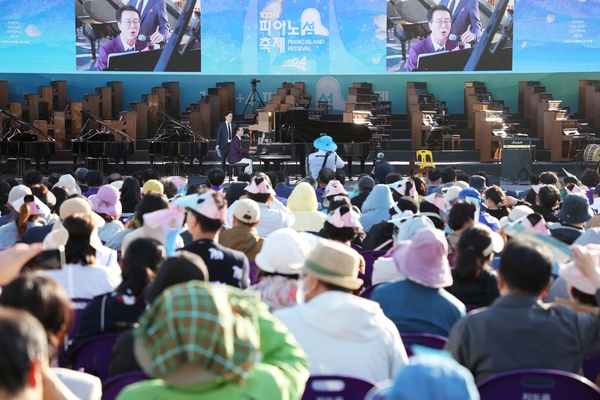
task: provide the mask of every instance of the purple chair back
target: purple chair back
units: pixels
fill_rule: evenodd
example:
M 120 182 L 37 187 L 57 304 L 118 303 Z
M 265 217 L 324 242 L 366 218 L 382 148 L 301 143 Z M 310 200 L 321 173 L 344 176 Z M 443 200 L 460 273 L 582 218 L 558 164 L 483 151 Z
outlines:
M 465 304 L 466 310 L 468 312 L 472 311 L 476 309 L 481 308 L 481 306 L 478 306 L 470 304 Z
M 108 376 L 108 364 L 114 344 L 119 335 L 118 333 L 106 333 L 93 336 L 83 341 L 74 348 L 66 358 L 62 366 L 77 370 L 83 369 L 84 372 L 97 376 L 103 381 L 107 380 Z
M 301 400 L 333 399 L 340 400 L 363 400 L 368 392 L 376 385 L 376 383 L 353 377 L 329 375 L 325 376 L 311 376 L 307 382 L 305 391 Z
M 598 385 L 600 382 L 600 354 L 597 354 L 585 360 L 584 360 L 582 365 L 583 375 L 588 379 Z
M 145 372 L 141 371 L 131 371 L 133 372 L 128 372 L 114 376 L 108 379 L 103 383 L 102 390 L 102 400 L 114 400 L 123 389 L 127 386 L 132 384 L 143 380 L 150 379 Z
M 252 285 L 258 281 L 257 276 L 258 268 L 256 263 L 252 261 L 250 261 L 249 264 L 249 278 Z
M 413 353 L 411 346 L 416 345 L 430 348 L 435 349 L 442 350 L 447 342 L 447 338 L 437 335 L 425 333 L 420 333 L 416 334 L 402 334 L 401 337 L 406 350 L 408 356 L 410 357 Z
M 366 298 L 367 299 L 371 299 L 371 297 L 375 289 L 381 285 L 386 283 L 388 282 L 383 282 L 372 286 L 367 287 L 361 294 L 360 292 L 360 297 Z
M 77 333 L 82 315 L 84 310 L 91 301 L 91 299 L 77 298 L 73 298 L 71 301 L 71 307 L 73 314 L 73 323 L 70 331 L 68 334 L 68 339 L 73 339 Z
M 383 250 L 368 250 L 360 252 L 365 260 L 366 266 L 364 275 L 360 271 L 358 277 L 364 280 L 364 284 L 363 287 L 370 287 L 372 284 L 373 265 L 376 259 L 386 254 L 387 251 Z
M 557 399 L 574 399 L 583 400 L 600 398 L 600 389 L 586 378 L 572 373 L 554 370 L 536 369 L 520 370 L 504 372 L 491 377 L 479 383 L 478 387 L 482 400 L 486 400 Z
M 362 246 L 355 244 L 356 243 L 351 243 L 351 247 L 356 250 L 356 251 L 360 253 L 361 251 L 362 253 Z
M 450 267 L 453 268 L 455 267 L 455 253 L 451 252 L 449 253 L 448 253 L 447 257 Z

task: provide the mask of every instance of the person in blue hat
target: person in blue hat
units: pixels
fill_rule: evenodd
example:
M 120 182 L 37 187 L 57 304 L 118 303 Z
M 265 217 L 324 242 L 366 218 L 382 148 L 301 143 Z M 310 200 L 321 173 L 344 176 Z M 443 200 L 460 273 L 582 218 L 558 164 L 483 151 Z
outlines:
M 344 161 L 336 153 L 337 145 L 330 136 L 324 134 L 314 141 L 313 145 L 317 150 L 317 152 L 310 154 L 308 158 L 309 169 L 310 173 L 314 179 L 318 179 L 319 171 L 323 168 L 328 168 L 334 171 L 344 168 Z
M 498 219 L 488 213 L 484 203 L 479 193 L 476 189 L 470 187 L 462 190 L 459 194 L 457 200 L 467 199 L 477 206 L 479 205 L 479 214 L 478 221 L 483 224 L 487 226 L 495 232 L 500 229 L 500 224 Z

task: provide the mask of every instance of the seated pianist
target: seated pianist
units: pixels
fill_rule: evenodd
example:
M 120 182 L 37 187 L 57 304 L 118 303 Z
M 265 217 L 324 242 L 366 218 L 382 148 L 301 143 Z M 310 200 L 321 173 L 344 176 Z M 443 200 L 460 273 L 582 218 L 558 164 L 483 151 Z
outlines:
M 252 174 L 252 159 L 250 159 L 251 153 L 246 149 L 242 147 L 241 139 L 244 133 L 244 128 L 241 126 L 237 126 L 233 137 L 231 141 L 229 155 L 229 164 L 232 165 L 238 163 L 246 163 L 247 165 L 244 171 L 245 173 Z
M 422 40 L 410 48 L 409 57 L 406 66 L 406 70 L 410 72 L 417 67 L 418 59 L 420 54 L 424 54 L 445 51 L 453 51 L 458 49 L 458 43 L 448 39 L 451 29 L 452 18 L 450 10 L 444 6 L 434 6 L 427 12 L 428 22 L 431 33 L 428 37 Z
M 147 42 L 137 39 L 140 32 L 140 15 L 137 9 L 132 6 L 123 6 L 117 10 L 116 15 L 117 25 L 121 33 L 116 38 L 104 44 L 100 47 L 97 65 L 98 71 L 103 71 L 108 66 L 108 58 L 110 54 L 138 51 L 145 51 L 149 50 Z

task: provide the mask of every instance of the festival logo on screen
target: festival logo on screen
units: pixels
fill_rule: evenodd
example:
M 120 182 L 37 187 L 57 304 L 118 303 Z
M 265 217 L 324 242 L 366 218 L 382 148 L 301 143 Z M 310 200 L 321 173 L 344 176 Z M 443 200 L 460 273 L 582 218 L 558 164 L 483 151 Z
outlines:
M 317 101 L 328 101 L 330 109 L 343 111 L 345 107 L 346 100 L 342 97 L 340 83 L 334 78 L 330 76 L 319 79 L 316 86 Z
M 266 5 L 259 13 L 258 50 L 259 65 L 269 65 L 268 72 L 278 74 L 295 73 L 300 72 L 307 73 L 327 73 L 329 66 L 329 28 L 324 24 L 328 19 L 328 6 L 316 4 L 318 8 L 295 5 L 283 9 L 281 1 L 276 1 Z

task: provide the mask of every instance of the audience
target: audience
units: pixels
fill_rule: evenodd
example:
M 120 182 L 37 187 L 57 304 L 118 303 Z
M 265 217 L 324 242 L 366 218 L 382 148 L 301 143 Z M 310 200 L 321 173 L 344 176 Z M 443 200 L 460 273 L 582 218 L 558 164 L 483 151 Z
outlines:
M 193 280 L 208 282 L 208 273 L 206 265 L 200 256 L 186 251 L 179 251 L 175 255 L 170 257 L 160 264 L 154 280 L 151 281 L 144 290 L 143 294 L 146 303 L 150 304 L 166 289 L 171 286 Z M 132 371 L 137 371 L 141 370 L 135 359 L 133 351 L 133 329 L 129 329 L 120 334 L 116 341 L 109 362 L 109 377 Z
M 246 197 L 258 203 L 260 210 L 260 221 L 256 228 L 260 237 L 266 237 L 272 232 L 278 229 L 291 227 L 295 221 L 294 216 L 290 210 L 274 197 L 274 191 L 268 176 L 263 173 L 259 173 L 253 178 L 251 182 L 246 188 Z M 234 202 L 229 208 L 226 226 L 233 227 L 233 215 L 236 205 Z
M 47 357 L 51 364 L 56 361 L 61 352 L 62 342 L 72 323 L 71 301 L 63 288 L 52 279 L 41 275 L 24 274 L 14 280 L 5 287 L 0 298 L 0 305 L 29 312 L 41 323 L 46 333 L 47 345 L 48 350 Z M 53 368 L 53 371 L 64 384 L 80 399 L 100 400 L 102 393 L 101 383 L 98 378 L 86 373 L 63 368 Z
M 276 171 L 276 174 L 278 178 L 278 183 L 275 189 L 276 194 L 281 197 L 288 199 L 291 194 L 294 188 L 295 187 L 289 186 L 288 185 L 289 181 L 286 175 L 281 171 Z
M 447 258 L 447 244 L 444 234 L 437 229 L 423 228 L 414 235 L 411 242 L 395 249 L 393 254 L 393 258 L 399 271 L 406 279 L 385 284 L 375 289 L 370 299 L 379 303 L 385 315 L 393 321 L 400 333 L 428 333 L 447 337 L 453 325 L 466 314 L 465 305 L 443 288 L 451 286 L 453 282 L 451 271 Z M 415 258 L 416 253 L 421 256 Z
M 260 221 L 260 209 L 258 205 L 255 201 L 248 199 L 240 199 L 236 204 L 233 217 L 233 227 L 220 233 L 218 237 L 219 244 L 231 249 L 243 252 L 250 262 L 254 262 L 256 256 L 261 249 L 265 238 L 260 237 L 256 228 Z
M 521 369 L 551 369 L 579 373 L 584 359 L 600 352 L 600 315 L 577 313 L 567 307 L 544 304 L 538 299 L 551 283 L 552 260 L 547 250 L 536 243 L 526 240 L 510 240 L 503 252 L 498 273 L 498 288 L 501 296 L 490 307 L 471 314 L 456 323 L 452 329 L 446 348 L 459 363 L 471 371 L 477 383 L 500 372 Z M 589 248 L 574 245 L 572 249 L 575 264 L 593 287 L 596 299 L 600 299 L 600 269 L 598 255 Z
M 121 332 L 132 327 L 146 307 L 143 297 L 143 292 L 146 287 L 153 279 L 159 266 L 166 257 L 166 251 L 163 245 L 152 239 L 141 238 L 132 242 L 122 260 L 123 274 L 123 281 L 115 290 L 96 297 L 87 305 L 82 314 L 79 326 L 70 348 L 74 348 L 78 343 L 89 337 L 106 332 Z
M 210 278 L 210 282 L 229 285 L 240 288 L 246 288 L 250 285 L 249 276 L 249 261 L 244 253 L 230 249 L 218 243 L 218 237 L 227 213 L 227 207 L 221 193 L 208 190 L 202 193 L 194 194 L 179 198 L 174 201 L 174 205 L 186 208 L 187 214 L 186 220 L 189 231 L 193 238 L 193 242 L 185 246 L 181 250 L 189 251 L 200 256 L 206 264 Z
M 90 171 L 86 168 L 79 168 L 75 171 L 74 176 L 75 181 L 76 180 L 75 184 L 79 187 L 78 194 L 79 194 L 87 192 L 88 188 L 87 183 L 87 175 Z M 67 186 L 73 193 L 75 191 L 70 189 L 72 188 L 68 186 Z M 62 176 L 69 175 L 67 174 L 66 174 Z M 60 178 L 59 181 L 60 183 Z
M 408 215 L 412 216 L 419 213 L 419 206 L 415 199 L 406 196 L 400 198 L 394 206 L 389 211 L 391 218 L 389 221 L 382 221 L 373 225 L 362 243 L 362 250 L 388 250 L 392 247 L 394 240 L 394 235 L 397 231 L 395 223 L 395 220 L 403 218 Z
M 223 194 L 223 188 L 222 186 L 225 180 L 226 176 L 225 172 L 219 168 L 212 168 L 207 175 L 207 187 L 212 190 L 219 192 Z
M 369 195 L 375 186 L 375 182 L 372 177 L 367 175 L 363 175 L 358 181 L 357 188 L 358 186 L 358 195 L 351 199 L 351 204 L 357 207 L 362 213 L 362 206 Z
M 104 226 L 98 228 L 98 235 L 102 241 L 106 243 L 111 238 L 118 232 L 124 230 L 123 224 L 119 219 L 122 212 L 122 207 L 119 198 L 119 192 L 114 186 L 110 185 L 104 185 L 99 189 L 97 194 L 89 196 L 89 199 L 93 206 L 94 210 L 105 222 Z
M 87 191 L 83 193 L 84 196 L 89 198 L 92 194 L 93 195 L 97 194 L 100 187 L 105 184 L 105 177 L 102 171 L 98 170 L 92 170 L 88 172 L 86 177 L 88 189 Z
M 310 250 L 310 245 L 307 237 L 289 228 L 284 228 L 274 232 L 268 236 L 256 258 L 256 263 L 258 268 L 256 277 L 250 279 L 258 281 L 250 287 L 261 294 L 261 298 L 269 307 L 273 311 L 295 305 L 297 302 L 299 287 L 298 279 L 299 275 L 299 270 L 303 265 L 306 257 Z
M 2 355 L 0 359 L 0 397 L 8 399 L 24 399 L 41 400 L 46 398 L 67 399 L 75 399 L 80 398 L 69 391 L 49 368 L 48 363 L 48 351 L 44 329 L 36 318 L 24 311 L 7 308 L 0 308 L 0 351 Z
M 497 284 L 496 271 L 491 268 L 490 264 L 494 254 L 502 251 L 504 244 L 503 238 L 488 227 L 482 224 L 477 224 L 465 229 L 462 233 L 455 249 L 455 265 L 452 271 L 453 283 L 447 290 L 462 302 L 470 306 L 481 307 L 490 305 L 499 295 Z
M 27 230 L 36 227 L 43 226 L 41 216 L 43 207 L 47 207 L 41 203 L 41 201 L 32 195 L 31 189 L 26 186 L 20 185 L 12 188 L 8 197 L 8 205 L 12 212 L 12 221 L 0 227 L 0 249 L 4 249 L 10 247 L 23 237 Z
M 589 202 L 586 196 L 582 194 L 572 194 L 567 196 L 564 200 L 561 208 L 557 215 L 560 222 L 549 226 L 552 237 L 553 237 L 569 245 L 573 243 L 584 231 L 585 223 L 591 219 L 594 214 L 589 205 Z
M 389 210 L 394 206 L 394 202 L 391 191 L 387 185 L 381 184 L 377 184 L 373 189 L 362 205 L 362 214 L 360 217 L 360 222 L 364 231 L 368 233 L 372 226 L 384 220 L 390 220 L 390 215 Z
M 176 398 L 182 396 L 182 392 L 190 397 L 212 399 L 239 399 L 243 398 L 278 399 L 297 399 L 301 397 L 308 374 L 308 360 L 294 338 L 277 319 L 273 317 L 264 303 L 260 301 L 257 294 L 225 286 L 212 285 L 197 281 L 192 281 L 174 286 L 164 291 L 143 315 L 134 333 L 135 338 L 134 349 L 136 357 L 143 370 L 155 379 L 142 381 L 126 388 L 119 396 L 120 400 L 148 398 Z
M 457 200 L 451 207 L 448 218 L 448 226 L 451 231 L 447 234 L 448 249 L 450 253 L 456 253 L 459 240 L 464 230 L 473 225 L 476 211 L 476 206 L 469 201 L 462 199 L 464 200 Z
M 51 240 L 47 237 L 45 241 L 49 248 L 57 248 L 59 244 L 64 246 L 66 263 L 61 270 L 48 270 L 43 273 L 61 284 L 71 298 L 85 298 L 90 299 L 101 294 L 114 291 L 122 281 L 121 277 L 117 277 L 106 265 L 97 264 L 95 246 L 102 245 L 93 241 L 93 235 L 94 225 L 90 216 L 77 213 L 64 219 L 57 230 L 60 234 L 54 235 Z
M 128 214 L 134 212 L 136 207 L 141 201 L 141 194 L 139 181 L 133 177 L 129 177 L 124 180 L 120 192 L 120 201 L 122 205 L 122 212 Z
M 300 299 L 307 302 L 300 301 L 296 306 L 277 311 L 273 314 L 283 322 L 294 335 L 309 356 L 311 375 L 340 375 L 355 376 L 378 382 L 393 378 L 408 361 L 404 347 L 398 331 L 375 302 L 352 295 L 354 291 L 361 287 L 363 280 L 356 278 L 359 267 L 359 255 L 347 246 L 330 241 L 320 241 L 308 256 L 301 271 L 302 286 Z
M 295 221 L 291 228 L 297 231 L 306 231 L 317 232 L 322 229 L 326 216 L 324 213 L 318 211 L 318 206 L 315 189 L 309 183 L 305 182 L 300 182 L 294 189 L 288 198 L 287 207 L 293 214 Z
M 290 187 L 283 172 L 261 173 L 224 186 L 225 174 L 218 167 L 208 172 L 207 189 L 188 184 L 189 196 L 179 197 L 186 180 L 161 179 L 158 171 L 150 169 L 126 178 L 112 174 L 106 186 L 102 171 L 79 169 L 75 175 L 52 173 L 45 182 L 37 170 L 26 171 L 21 185 L 14 179 L 0 180 L 0 285 L 0 305 L 29 310 L 46 328 L 47 347 L 32 365 L 24 359 L 19 370 L 29 373 L 24 385 L 0 379 L 0 397 L 41 394 L 35 376 L 44 376 L 45 398 L 101 399 L 100 381 L 83 373 L 47 367 L 66 347 L 65 334 L 71 330 L 73 298 L 90 298 L 68 351 L 93 335 L 121 331 L 109 363 L 110 375 L 141 369 L 155 379 L 128 386 L 119 398 L 169 397 L 220 398 L 301 398 L 308 373 L 349 375 L 378 382 L 398 377 L 389 398 L 477 398 L 472 384 L 502 371 L 530 368 L 546 368 L 581 373 L 581 361 L 599 352 L 600 229 L 594 229 L 593 211 L 577 178 L 566 178 L 562 205 L 556 173 L 547 170 L 534 180 L 524 202 L 517 193 L 492 185 L 484 170 L 470 176 L 448 167 L 441 172 L 432 168 L 427 178 L 405 177 L 395 172 L 385 175 L 385 186 L 365 175 L 345 188 L 345 175 L 323 168 L 318 175 L 318 193 L 310 178 Z M 418 353 L 409 367 L 400 333 L 426 333 L 449 337 L 447 349 L 465 369 L 446 359 Z M 30 273 L 22 269 L 23 263 L 41 251 L 45 248 L 65 247 L 66 265 L 61 269 Z M 575 260 L 566 265 L 554 263 L 557 251 L 523 239 L 532 230 L 571 245 Z M 581 177 L 593 194 L 599 176 L 592 168 Z M 366 270 L 362 250 L 386 250 L 375 254 L 372 269 Z M 156 215 L 170 215 L 173 241 L 165 242 L 167 220 L 161 225 Z M 372 300 L 357 297 L 365 281 L 380 285 L 364 294 Z M 506 249 L 504 228 L 520 219 L 521 226 L 511 230 Z M 0 332 L 10 318 L 0 306 Z M 118 219 L 127 208 L 131 214 L 125 228 Z M 82 181 L 89 200 L 79 194 Z M 554 304 L 540 303 L 545 293 Z M 550 288 L 551 273 L 560 275 Z M 123 250 L 120 266 L 115 249 Z M 0 361 L 0 373 L 10 365 Z M 466 316 L 466 309 L 482 308 Z M 272 318 L 268 309 L 286 325 Z

